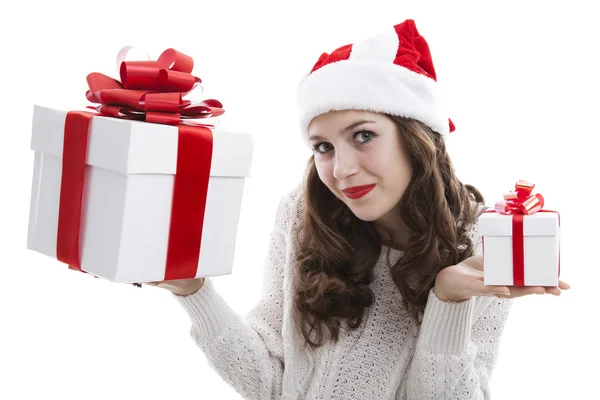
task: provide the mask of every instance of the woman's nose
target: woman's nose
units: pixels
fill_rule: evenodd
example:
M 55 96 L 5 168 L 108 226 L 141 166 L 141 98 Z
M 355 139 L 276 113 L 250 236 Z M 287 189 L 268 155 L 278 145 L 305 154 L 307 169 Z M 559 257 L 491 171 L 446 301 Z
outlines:
M 341 153 L 336 151 L 335 164 L 333 172 L 334 177 L 339 180 L 343 180 L 357 173 L 360 169 L 356 159 L 353 155 L 348 152 Z

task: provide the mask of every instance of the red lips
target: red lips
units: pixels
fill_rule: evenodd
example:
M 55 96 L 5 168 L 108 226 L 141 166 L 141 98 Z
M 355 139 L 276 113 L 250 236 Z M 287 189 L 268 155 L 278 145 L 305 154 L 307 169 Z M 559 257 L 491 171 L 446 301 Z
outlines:
M 357 199 L 362 197 L 369 193 L 375 186 L 375 183 L 370 185 L 356 186 L 342 190 L 342 191 L 348 198 L 353 199 Z

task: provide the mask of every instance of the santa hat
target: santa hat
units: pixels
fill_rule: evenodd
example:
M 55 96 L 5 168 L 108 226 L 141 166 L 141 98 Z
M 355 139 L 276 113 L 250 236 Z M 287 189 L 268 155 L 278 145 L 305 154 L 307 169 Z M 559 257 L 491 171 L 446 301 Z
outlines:
M 355 44 L 349 44 L 338 48 L 331 53 L 323 53 L 307 76 L 300 84 L 297 97 L 300 115 L 300 123 L 304 141 L 308 144 L 308 127 L 313 118 L 332 110 L 362 110 L 385 113 L 419 120 L 441 135 L 445 140 L 455 127 L 446 113 L 440 94 L 435 71 L 427 41 L 418 33 L 414 20 L 408 19 L 384 32 Z

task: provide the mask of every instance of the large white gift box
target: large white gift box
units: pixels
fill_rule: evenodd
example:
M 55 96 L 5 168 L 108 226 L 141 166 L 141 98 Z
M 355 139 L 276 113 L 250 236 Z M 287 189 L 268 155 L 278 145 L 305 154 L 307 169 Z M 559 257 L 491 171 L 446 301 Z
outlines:
M 523 215 L 522 228 L 523 232 L 522 237 L 513 236 L 513 215 L 494 212 L 485 212 L 479 218 L 479 231 L 482 236 L 484 263 L 484 285 L 530 286 L 558 286 L 560 259 L 559 249 L 560 245 L 560 233 L 559 214 L 555 212 L 545 212 L 541 211 L 530 215 Z M 522 240 L 522 255 L 518 250 L 520 246 L 513 247 L 514 242 Z M 519 266 L 520 262 L 513 263 L 520 258 L 522 262 L 522 270 Z
M 91 122 L 87 149 L 79 242 L 80 267 L 82 271 L 114 282 L 127 283 L 164 281 L 178 150 L 178 127 L 109 117 L 95 116 Z M 253 148 L 253 137 L 248 134 L 225 131 L 213 128 L 213 146 L 198 265 L 195 278 L 231 274 L 244 183 L 250 172 Z M 34 109 L 31 147 L 35 153 L 27 248 L 56 259 L 64 131 L 67 112 L 35 105 Z

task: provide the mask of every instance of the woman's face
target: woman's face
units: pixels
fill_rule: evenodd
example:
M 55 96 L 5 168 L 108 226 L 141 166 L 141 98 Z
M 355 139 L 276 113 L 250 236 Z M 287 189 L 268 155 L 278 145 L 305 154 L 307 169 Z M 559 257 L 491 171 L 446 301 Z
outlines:
M 308 128 L 309 140 L 314 152 L 315 164 L 319 177 L 335 196 L 342 200 L 359 219 L 366 221 L 377 221 L 392 215 L 412 177 L 412 168 L 403 146 L 403 142 L 395 123 L 385 115 L 370 112 L 349 110 L 351 111 L 332 111 L 314 118 Z

